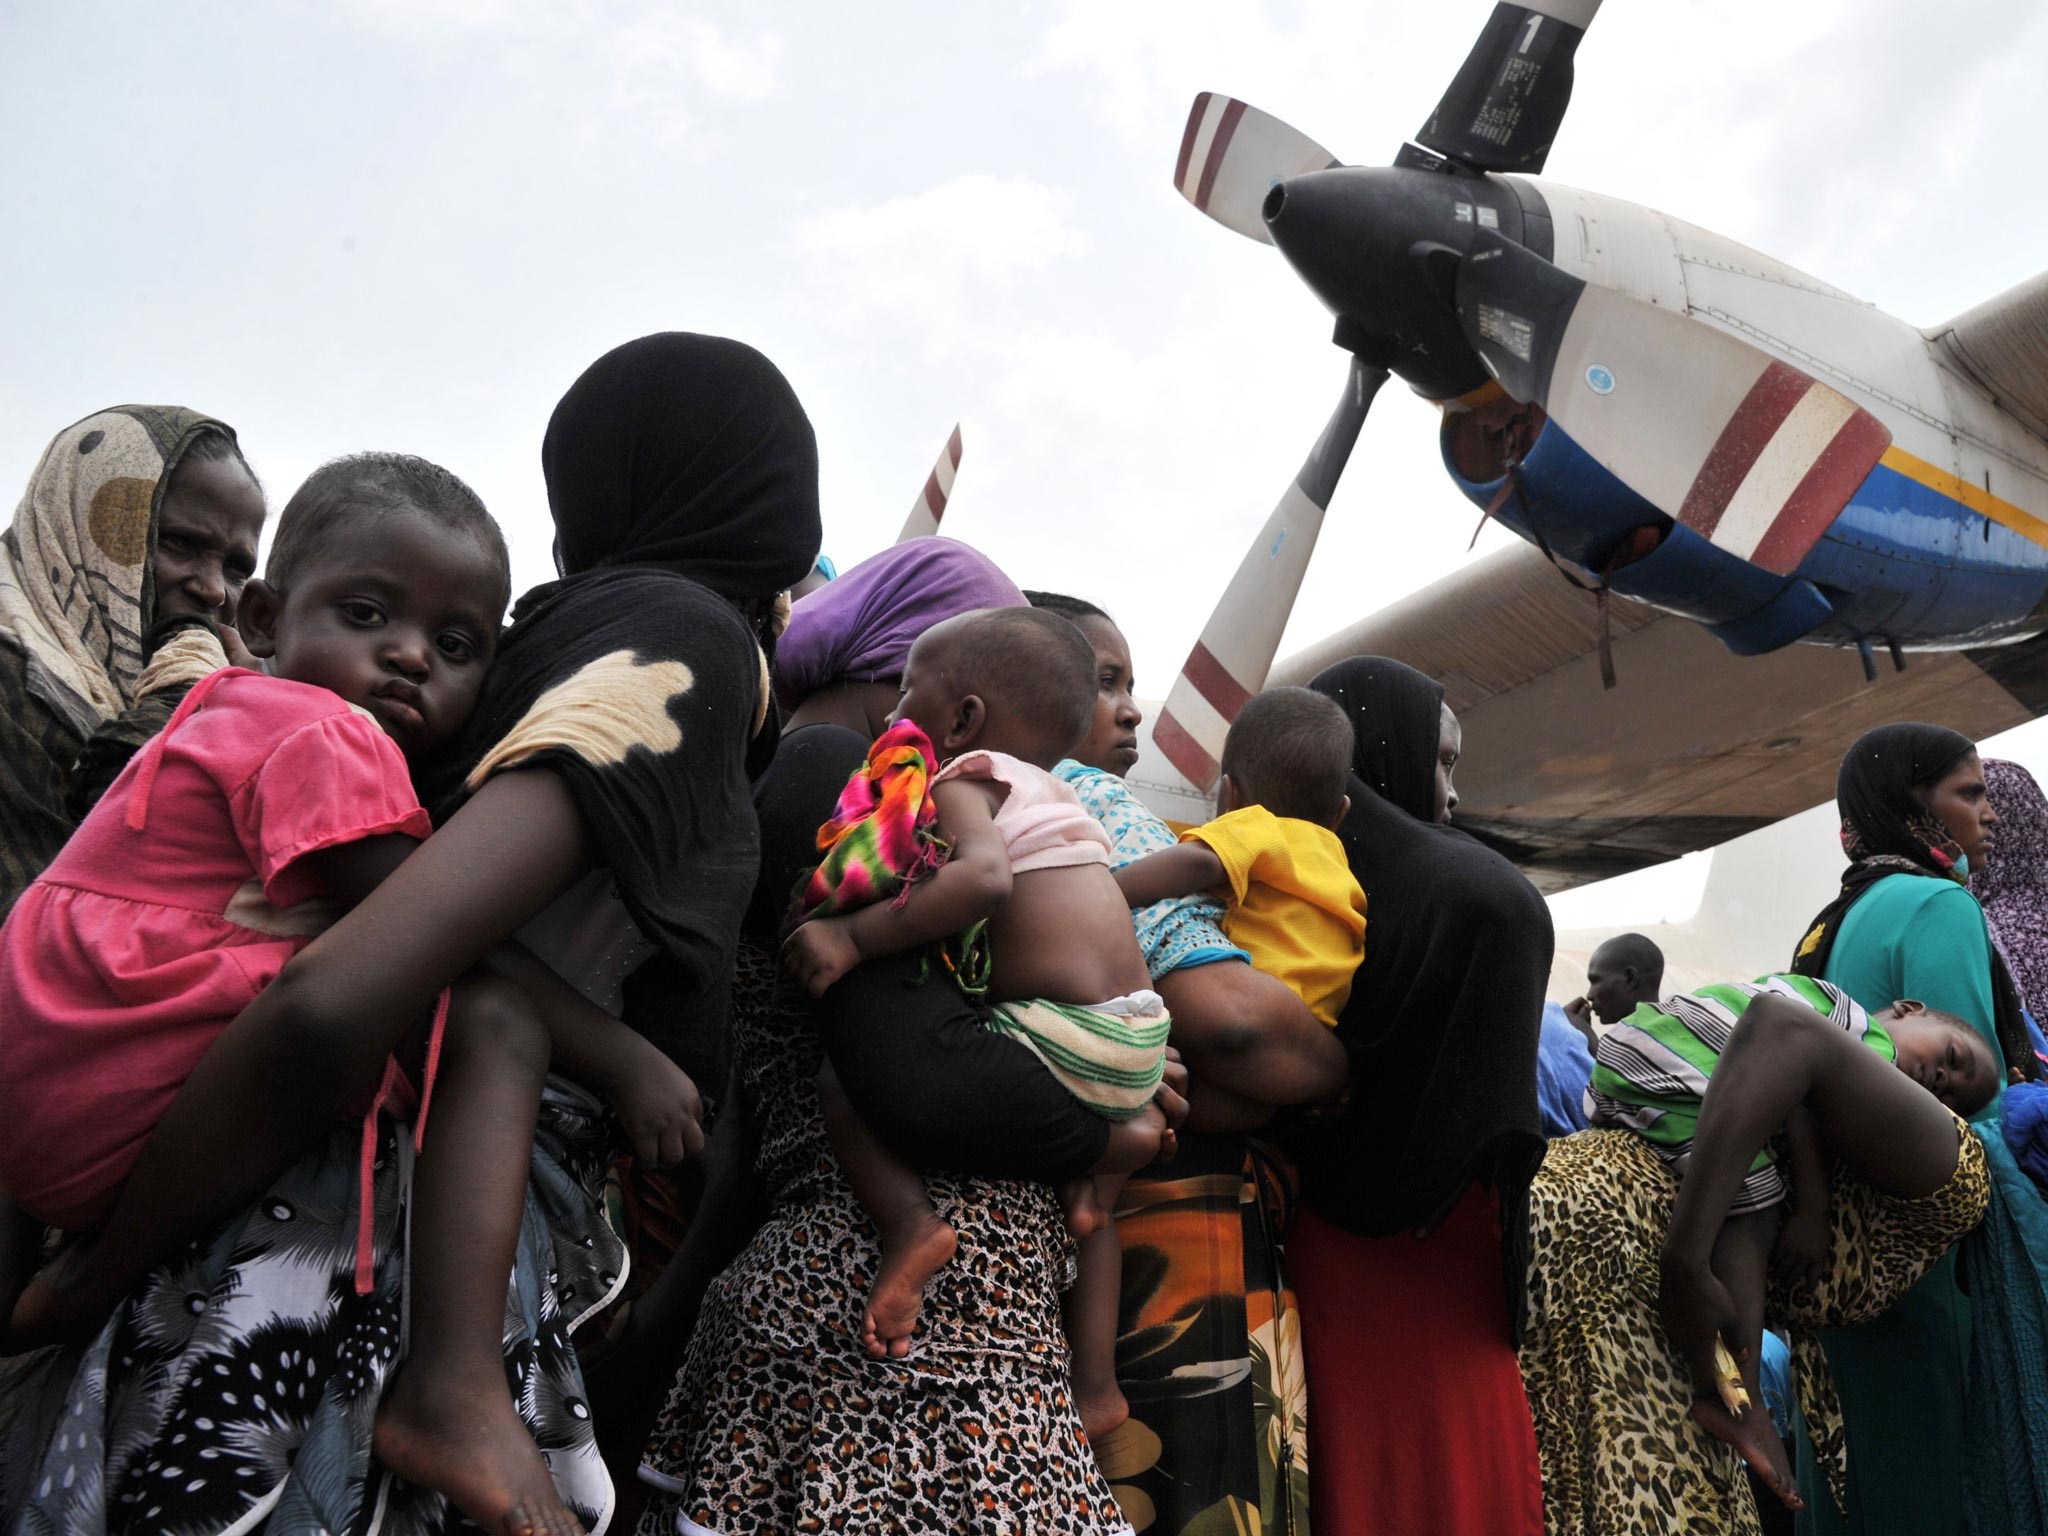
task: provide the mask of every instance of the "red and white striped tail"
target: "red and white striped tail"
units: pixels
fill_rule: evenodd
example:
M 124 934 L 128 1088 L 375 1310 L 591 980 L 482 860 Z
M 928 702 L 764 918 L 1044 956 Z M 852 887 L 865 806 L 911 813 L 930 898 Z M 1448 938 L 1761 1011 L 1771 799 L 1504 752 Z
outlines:
M 1339 164 L 1326 149 L 1280 120 L 1232 98 L 1204 91 L 1195 97 L 1184 132 L 1175 172 L 1176 187 L 1195 207 L 1238 233 L 1270 244 L 1261 210 L 1274 181 Z
M 955 425 L 900 533 L 897 542 L 937 535 L 950 497 L 962 455 L 962 435 L 960 425 Z

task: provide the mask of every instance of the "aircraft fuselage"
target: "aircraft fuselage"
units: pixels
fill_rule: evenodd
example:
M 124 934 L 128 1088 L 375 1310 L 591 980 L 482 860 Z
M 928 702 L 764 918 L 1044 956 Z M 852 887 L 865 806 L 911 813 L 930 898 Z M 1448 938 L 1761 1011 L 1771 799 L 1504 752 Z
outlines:
M 1710 232 L 1621 200 L 1528 178 L 1488 177 L 1511 188 L 1525 228 L 1509 233 L 1575 276 L 1730 333 L 1833 387 L 1881 419 L 1893 435 L 1891 446 L 1793 575 L 1773 575 L 1661 515 L 1537 411 L 1521 423 L 1519 495 L 1499 470 L 1500 427 L 1522 408 L 1484 387 L 1446 405 L 1443 445 L 1446 466 L 1462 491 L 1521 535 L 1608 581 L 1615 590 L 1698 620 L 1740 654 L 1766 651 L 1796 640 L 1840 644 L 1869 640 L 1915 649 L 1952 648 L 2027 637 L 2048 628 L 2048 447 L 1948 361 L 1921 330 L 1804 273 Z

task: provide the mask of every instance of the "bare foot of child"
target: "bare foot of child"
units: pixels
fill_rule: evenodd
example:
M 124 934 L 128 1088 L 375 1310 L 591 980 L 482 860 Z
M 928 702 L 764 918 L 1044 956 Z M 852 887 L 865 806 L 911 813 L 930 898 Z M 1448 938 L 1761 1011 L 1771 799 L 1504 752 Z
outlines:
M 1789 1509 L 1798 1510 L 1804 1508 L 1784 1447 L 1767 1412 L 1757 1402 L 1739 1419 L 1733 1416 L 1718 1398 L 1696 1398 L 1691 1406 L 1694 1419 L 1714 1437 L 1734 1447 L 1749 1466 Z
M 1059 1196 L 1071 1236 L 1083 1241 L 1109 1224 L 1117 1192 L 1127 1176 L 1159 1159 L 1164 1148 L 1173 1144 L 1172 1133 L 1158 1103 L 1154 1101 L 1129 1118 L 1111 1123 L 1109 1140 L 1091 1175 L 1070 1181 L 1061 1187 Z
M 1129 1419 L 1131 1410 L 1106 1359 L 1096 1360 L 1089 1357 L 1096 1352 L 1084 1348 L 1076 1350 L 1072 1362 L 1071 1377 L 1075 1408 L 1092 1447 L 1101 1448 L 1103 1438 L 1109 1435 Z
M 1113 1379 L 1105 1384 L 1084 1383 L 1077 1377 L 1074 1383 L 1075 1404 L 1084 1432 L 1092 1445 L 1099 1445 L 1102 1439 L 1125 1423 L 1131 1415 L 1127 1400 Z
M 879 1264 L 863 1319 L 863 1341 L 868 1354 L 876 1358 L 902 1358 L 907 1355 L 916 1328 L 926 1283 L 954 1257 L 958 1238 L 953 1228 L 926 1208 L 921 1219 L 900 1234 L 884 1234 Z
M 1069 1234 L 1077 1240 L 1085 1239 L 1103 1228 L 1109 1220 L 1109 1214 L 1102 1205 L 1094 1177 L 1081 1177 L 1060 1186 L 1059 1197 Z
M 380 1407 L 373 1431 L 373 1452 L 381 1465 L 412 1484 L 441 1492 L 472 1521 L 493 1536 L 585 1536 L 582 1524 L 561 1502 L 536 1445 L 504 1392 L 436 1392 L 416 1375 L 402 1371 Z

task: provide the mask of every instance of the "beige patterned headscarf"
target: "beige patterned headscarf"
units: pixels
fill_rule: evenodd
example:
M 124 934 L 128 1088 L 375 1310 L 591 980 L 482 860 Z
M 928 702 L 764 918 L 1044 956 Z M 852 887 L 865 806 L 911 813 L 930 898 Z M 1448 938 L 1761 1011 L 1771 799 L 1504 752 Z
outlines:
M 97 412 L 56 435 L 42 457 L 0 547 L 0 644 L 10 644 L 26 657 L 28 689 L 83 736 L 132 703 L 142 662 L 143 635 L 154 607 L 153 553 L 156 521 L 166 481 L 194 440 L 207 431 L 234 434 L 224 423 L 182 407 L 129 406 Z

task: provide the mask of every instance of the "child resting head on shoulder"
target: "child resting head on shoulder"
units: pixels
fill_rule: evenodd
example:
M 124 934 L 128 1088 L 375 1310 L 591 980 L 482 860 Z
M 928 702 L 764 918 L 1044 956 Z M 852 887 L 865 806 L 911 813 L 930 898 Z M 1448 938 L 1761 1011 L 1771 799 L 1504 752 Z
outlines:
M 1715 1164 L 1731 1173 L 1730 1155 L 1746 1159 L 1712 1240 L 1709 1269 L 1733 1306 L 1720 1399 L 1698 1398 L 1692 1416 L 1712 1434 L 1733 1445 L 1789 1507 L 1800 1507 L 1784 1449 L 1766 1415 L 1743 1407 L 1762 1401 L 1758 1376 L 1767 1279 L 1772 1272 L 1792 1287 L 1810 1284 L 1825 1269 L 1831 1238 L 1831 1151 L 1808 1104 L 1817 1093 L 1879 1113 L 1882 1096 L 1899 1092 L 1902 1073 L 1958 1118 L 1978 1113 L 2001 1089 L 2000 1067 L 1989 1042 L 1965 1021 L 1909 999 L 1869 1012 L 1831 983 L 1796 975 L 1767 975 L 1752 983 L 1713 984 L 1644 1004 L 1600 1033 L 1584 1108 L 1591 1126 L 1623 1129 L 1638 1135 L 1687 1184 L 1696 1178 L 1695 1144 L 1708 1115 L 1747 1110 L 1773 1140 L 1713 1148 Z M 1809 1055 L 1813 1080 L 1795 1088 L 1790 1076 L 1765 1067 L 1773 1092 L 1788 1098 L 1782 1109 L 1766 1109 L 1755 1090 L 1758 1053 L 1803 1046 Z

